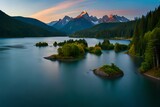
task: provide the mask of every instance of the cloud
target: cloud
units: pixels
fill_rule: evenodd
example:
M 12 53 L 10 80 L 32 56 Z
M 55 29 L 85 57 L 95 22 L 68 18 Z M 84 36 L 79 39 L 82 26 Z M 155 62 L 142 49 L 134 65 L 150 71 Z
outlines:
M 55 16 L 53 15 L 58 16 L 59 15 L 60 16 L 64 14 L 65 13 L 58 14 L 58 10 L 59 11 L 71 8 L 73 6 L 84 1 L 85 0 L 78 0 L 72 1 L 74 0 L 70 0 L 68 1 L 62 2 L 58 4 L 57 5 L 47 9 L 41 11 L 34 14 L 29 17 L 32 17 L 38 19 L 45 22 L 52 21 L 53 20 L 52 17 L 53 19 L 52 15 Z M 72 11 L 68 13 L 70 13 L 70 14 L 75 12 L 76 11 Z
M 52 21 L 55 20 L 62 19 L 64 16 L 69 15 L 67 16 L 72 16 L 80 12 L 78 11 L 80 10 L 72 10 L 74 11 L 64 12 L 60 14 L 56 14 L 52 15 L 55 17 L 52 17 Z

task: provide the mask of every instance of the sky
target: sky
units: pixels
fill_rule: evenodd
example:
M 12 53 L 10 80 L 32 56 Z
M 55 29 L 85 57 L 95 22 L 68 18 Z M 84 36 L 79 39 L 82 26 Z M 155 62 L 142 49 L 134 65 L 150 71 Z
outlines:
M 58 20 L 62 18 L 66 15 L 73 17 L 75 17 L 79 15 L 83 10 L 86 10 L 89 14 L 90 15 L 97 16 L 98 18 L 103 16 L 106 15 L 110 15 L 112 14 L 117 15 L 124 16 L 132 20 L 133 19 L 136 17 L 140 17 L 143 15 L 144 15 L 151 10 L 153 10 L 160 5 L 160 0 L 0 0 L 0 10 L 11 16 L 20 16 L 36 18 L 37 19 L 47 23 L 53 21 Z

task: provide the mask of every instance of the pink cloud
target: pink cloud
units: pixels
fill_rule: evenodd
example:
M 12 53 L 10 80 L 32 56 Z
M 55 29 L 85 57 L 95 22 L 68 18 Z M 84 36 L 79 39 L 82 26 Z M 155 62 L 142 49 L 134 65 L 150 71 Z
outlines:
M 52 15 L 55 16 L 51 19 L 53 20 L 55 20 L 62 19 L 64 16 L 69 15 L 67 16 L 72 16 L 80 12 L 79 10 L 75 10 L 67 12 L 65 12 L 60 14 L 56 14 Z
M 74 1 L 66 1 L 59 4 L 55 6 L 41 11 L 34 14 L 29 17 L 32 17 L 38 19 L 45 22 L 48 22 L 53 20 L 52 14 L 53 16 L 57 16 L 53 19 L 57 19 L 56 17 L 60 16 L 59 17 L 65 14 L 66 13 L 58 14 L 60 15 L 56 14 L 56 12 L 62 10 L 67 9 L 79 3 L 85 1 L 83 0 L 78 0 Z M 68 13 L 70 13 L 70 14 L 75 12 L 76 11 L 72 11 Z

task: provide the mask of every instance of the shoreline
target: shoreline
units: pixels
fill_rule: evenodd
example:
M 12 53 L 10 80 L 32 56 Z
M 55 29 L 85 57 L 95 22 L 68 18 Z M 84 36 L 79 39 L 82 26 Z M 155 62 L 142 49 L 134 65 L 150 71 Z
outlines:
M 139 73 L 142 75 L 151 79 L 153 79 L 159 81 L 160 81 L 160 77 L 157 77 L 149 73 L 154 72 L 156 71 L 148 70 L 150 71 L 148 71 L 144 73 Z M 125 53 L 132 57 L 142 58 L 143 57 L 139 56 L 129 54 L 129 52 L 127 52 Z M 140 72 L 140 71 L 139 70 L 139 72 Z
M 115 40 L 127 40 L 131 41 L 133 39 L 131 38 L 102 38 L 90 37 L 77 37 L 67 36 L 70 38 L 81 38 L 88 39 L 86 38 L 91 39 L 91 38 L 98 39 L 102 39 Z
M 152 69 L 147 71 L 148 72 L 143 73 L 143 75 L 156 80 L 160 81 L 160 68 L 156 69 Z
M 97 68 L 93 70 L 92 70 L 94 74 L 100 77 L 110 79 L 114 79 L 120 77 L 122 77 L 124 74 L 122 71 L 118 73 L 113 74 L 105 73 L 105 71 L 101 69 L 101 67 Z
M 156 77 L 152 75 L 145 73 L 142 74 L 147 77 L 155 80 L 160 81 L 160 77 Z
M 53 61 L 59 61 L 66 62 L 70 62 L 80 60 L 84 58 L 86 57 L 84 56 L 79 57 L 75 58 L 72 57 L 72 58 L 67 57 L 69 58 L 58 57 L 54 57 L 54 55 L 50 55 L 52 56 L 44 57 L 44 59 L 45 59 Z

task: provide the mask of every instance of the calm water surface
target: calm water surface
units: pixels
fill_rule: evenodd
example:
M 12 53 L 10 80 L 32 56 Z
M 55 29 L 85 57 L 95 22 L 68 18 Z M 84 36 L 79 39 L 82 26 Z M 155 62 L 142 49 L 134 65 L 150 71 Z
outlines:
M 28 38 L 6 39 L 0 39 L 0 107 L 160 107 L 160 82 L 153 80 L 143 76 L 138 73 L 138 68 L 140 63 L 140 59 L 131 57 L 123 52 L 119 53 L 115 53 L 114 51 L 103 51 L 103 54 L 100 56 L 93 55 L 91 54 L 87 54 L 85 59 L 73 62 L 62 62 L 45 60 L 43 57 L 56 53 L 57 48 L 53 47 L 52 44 L 55 41 L 62 41 L 70 38 L 64 37 L 54 37 L 52 38 Z M 124 77 L 114 80 L 109 80 L 100 78 L 94 75 L 91 69 L 110 63 L 114 63 L 124 71 Z M 49 43 L 49 46 L 44 48 L 38 48 L 34 46 L 35 42 L 45 41 Z M 87 39 L 89 46 L 93 46 L 97 43 L 103 40 L 93 39 Z M 125 40 L 111 40 L 112 44 L 117 42 L 125 44 L 129 44 L 129 41 Z

